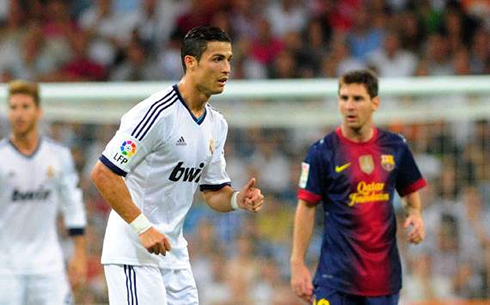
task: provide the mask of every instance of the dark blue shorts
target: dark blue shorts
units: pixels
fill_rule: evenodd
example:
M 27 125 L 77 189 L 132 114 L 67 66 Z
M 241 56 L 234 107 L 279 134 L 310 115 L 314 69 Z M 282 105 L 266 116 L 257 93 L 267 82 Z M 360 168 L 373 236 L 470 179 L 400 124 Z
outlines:
M 336 291 L 330 288 L 323 287 L 317 286 L 314 291 L 314 298 L 313 305 L 397 305 L 399 301 L 399 293 L 397 293 L 385 296 L 375 297 L 368 297 L 351 295 Z

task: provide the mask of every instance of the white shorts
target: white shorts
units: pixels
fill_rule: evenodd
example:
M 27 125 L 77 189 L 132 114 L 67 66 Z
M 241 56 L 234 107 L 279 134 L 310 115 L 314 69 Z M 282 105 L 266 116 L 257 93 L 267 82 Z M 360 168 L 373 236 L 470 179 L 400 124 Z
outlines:
M 66 275 L 63 271 L 46 274 L 8 274 L 4 273 L 0 274 L 0 305 L 60 305 L 73 304 L 73 299 Z
M 161 269 L 156 267 L 146 266 L 119 265 L 111 264 L 104 266 L 105 275 L 107 283 L 109 296 L 109 303 L 115 305 L 175 305 L 179 304 L 186 305 L 192 305 L 199 304 L 198 298 L 198 294 L 194 278 L 190 267 L 183 269 Z

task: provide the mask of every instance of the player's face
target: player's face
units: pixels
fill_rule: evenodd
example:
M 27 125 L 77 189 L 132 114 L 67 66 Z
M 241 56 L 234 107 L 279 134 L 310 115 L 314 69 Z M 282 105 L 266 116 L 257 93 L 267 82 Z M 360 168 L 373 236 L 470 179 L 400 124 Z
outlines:
M 34 130 L 41 115 L 41 111 L 35 103 L 34 99 L 30 96 L 25 94 L 15 94 L 10 97 L 9 101 L 9 105 L 8 116 L 12 132 L 16 135 L 20 135 L 21 136 L 26 135 Z
M 212 42 L 208 42 L 206 51 L 202 55 L 200 61 L 195 64 L 193 71 L 196 83 L 200 91 L 209 96 L 214 94 L 218 94 L 223 92 L 226 83 L 230 75 L 231 68 L 232 50 L 231 44 L 227 42 L 220 42 L 214 41 Z
M 341 86 L 339 94 L 338 105 L 342 118 L 342 124 L 346 127 L 356 131 L 360 130 L 364 127 L 372 124 L 372 118 L 373 112 L 377 110 L 379 106 L 379 98 L 377 97 L 371 98 L 368 93 L 365 85 L 353 83 L 354 84 L 346 84 Z

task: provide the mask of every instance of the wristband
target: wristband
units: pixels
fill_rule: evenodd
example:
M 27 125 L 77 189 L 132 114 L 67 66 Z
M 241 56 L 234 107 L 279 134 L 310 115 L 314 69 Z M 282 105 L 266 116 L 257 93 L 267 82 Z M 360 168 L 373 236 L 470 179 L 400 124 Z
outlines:
M 133 220 L 130 224 L 134 231 L 139 235 L 145 232 L 152 227 L 152 225 L 148 219 L 141 213 L 140 215 Z
M 231 201 L 231 206 L 233 210 L 237 210 L 239 207 L 237 201 L 237 196 L 239 192 L 237 191 L 236 191 L 232 194 Z

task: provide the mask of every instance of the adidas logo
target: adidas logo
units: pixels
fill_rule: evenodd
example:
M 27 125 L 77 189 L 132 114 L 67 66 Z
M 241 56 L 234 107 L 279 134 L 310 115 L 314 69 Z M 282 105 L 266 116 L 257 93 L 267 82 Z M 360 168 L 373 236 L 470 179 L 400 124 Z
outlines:
M 184 146 L 187 145 L 187 144 L 184 139 L 182 135 L 176 143 L 176 145 L 180 146 Z

